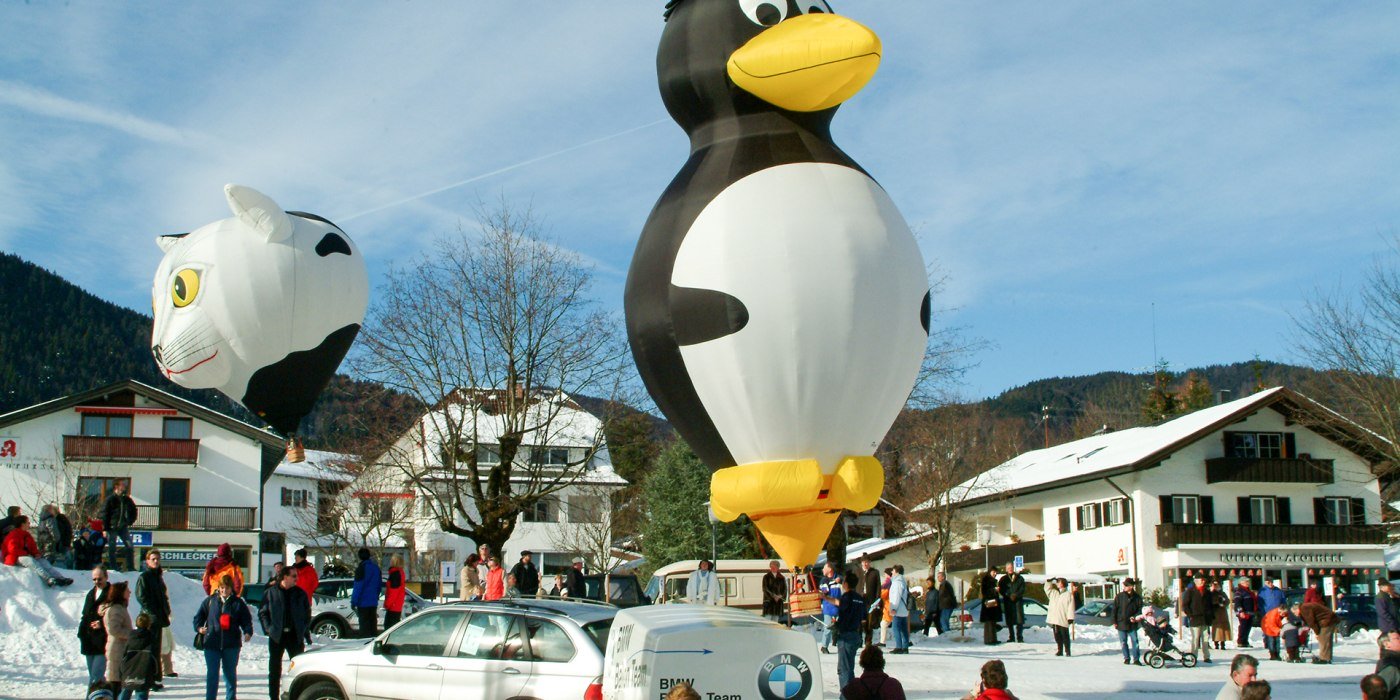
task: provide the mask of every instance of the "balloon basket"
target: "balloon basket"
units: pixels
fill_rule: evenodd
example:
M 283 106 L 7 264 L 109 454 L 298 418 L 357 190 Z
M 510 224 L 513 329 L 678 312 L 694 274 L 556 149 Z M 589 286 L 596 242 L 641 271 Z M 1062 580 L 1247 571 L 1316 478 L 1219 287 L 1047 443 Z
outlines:
M 298 437 L 293 437 L 288 439 L 285 457 L 287 462 L 294 463 L 301 463 L 305 461 L 305 452 L 304 447 Z

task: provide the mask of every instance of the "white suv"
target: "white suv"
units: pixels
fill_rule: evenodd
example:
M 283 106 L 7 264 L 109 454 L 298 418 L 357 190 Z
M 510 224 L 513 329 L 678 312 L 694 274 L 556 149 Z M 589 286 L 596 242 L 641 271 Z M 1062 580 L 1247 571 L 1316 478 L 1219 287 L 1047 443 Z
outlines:
M 482 699 L 601 700 L 604 650 L 612 621 L 619 609 L 611 605 L 570 600 L 512 599 L 490 602 L 454 603 L 433 607 L 403 621 L 371 641 L 337 643 L 296 657 L 282 683 L 282 700 L 441 700 L 465 698 Z

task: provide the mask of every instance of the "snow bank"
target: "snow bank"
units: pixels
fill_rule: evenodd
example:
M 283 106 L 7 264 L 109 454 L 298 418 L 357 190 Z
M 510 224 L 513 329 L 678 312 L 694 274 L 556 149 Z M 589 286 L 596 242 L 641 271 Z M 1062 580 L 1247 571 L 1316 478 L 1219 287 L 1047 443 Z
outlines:
M 76 634 L 85 596 L 91 589 L 90 573 L 86 571 L 66 572 L 76 582 L 65 588 L 48 588 L 28 569 L 0 565 L 0 670 L 0 697 L 34 693 L 34 684 L 41 683 L 47 697 L 80 697 L 85 695 L 86 670 Z M 199 582 L 168 572 L 165 577 L 172 605 L 172 631 L 176 638 L 175 669 L 185 676 L 202 678 L 204 665 L 202 654 L 191 647 L 194 634 L 192 619 L 205 596 Z M 240 670 L 250 662 L 265 666 L 266 638 L 256 637 L 241 655 Z M 109 577 L 112 582 L 126 581 L 134 593 L 129 609 L 134 620 L 141 608 L 134 598 L 136 574 L 112 572 Z

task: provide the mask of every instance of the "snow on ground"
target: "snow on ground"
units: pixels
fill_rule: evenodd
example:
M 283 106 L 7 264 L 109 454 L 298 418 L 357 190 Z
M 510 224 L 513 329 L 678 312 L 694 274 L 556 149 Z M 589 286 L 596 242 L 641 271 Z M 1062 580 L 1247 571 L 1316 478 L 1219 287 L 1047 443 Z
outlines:
M 931 639 L 914 633 L 914 648 L 908 656 L 886 655 L 888 672 L 903 683 L 909 699 L 960 698 L 975 685 L 981 664 L 996 657 L 1006 662 L 1013 692 L 1021 699 L 1155 698 L 1167 694 L 1212 699 L 1228 675 L 1228 662 L 1237 651 L 1216 652 L 1213 663 L 1186 669 L 1174 664 L 1160 670 L 1122 665 L 1116 634 L 1111 628 L 1090 626 L 1077 631 L 1073 658 L 1055 658 L 1053 640 L 1047 628 L 1026 630 L 1026 644 L 981 645 L 980 630 L 969 631 L 967 641 L 957 641 L 957 633 Z M 84 698 L 86 673 L 75 635 L 84 597 L 91 585 L 86 572 L 72 572 L 75 583 L 66 589 L 48 589 L 28 570 L 0 565 L 0 698 Z M 1273 683 L 1274 698 L 1317 700 L 1358 697 L 1358 680 L 1374 669 L 1376 653 L 1374 634 L 1359 634 L 1348 640 L 1339 640 L 1333 666 L 1261 661 L 1260 677 Z M 194 632 L 190 621 L 204 596 L 198 582 L 167 574 L 173 605 L 177 645 L 175 663 L 180 677 L 166 680 L 167 690 L 152 696 L 161 700 L 198 700 L 204 696 L 203 655 L 190 648 Z M 266 698 L 267 643 L 260 634 L 241 652 L 238 697 L 247 699 Z M 821 657 L 826 698 L 838 698 L 835 653 Z M 134 582 L 134 575 L 114 573 L 111 580 Z M 1257 657 L 1268 656 L 1259 648 L 1248 650 Z M 133 618 L 140 607 L 132 603 Z
M 914 646 L 908 656 L 886 655 L 887 673 L 901 681 L 910 700 L 929 698 L 957 698 L 967 694 L 978 681 L 980 665 L 991 659 L 1003 659 L 1010 678 L 1010 690 L 1021 700 L 1036 698 L 1157 698 L 1169 693 L 1194 698 L 1214 698 L 1228 676 L 1228 663 L 1239 650 L 1215 651 L 1211 663 L 1188 669 L 1174 663 L 1161 670 L 1123 665 L 1116 631 L 1110 627 L 1090 626 L 1078 630 L 1071 658 L 1056 657 L 1053 639 L 1048 628 L 1027 629 L 1024 644 L 981 645 L 981 628 L 967 631 L 968 641 L 957 642 L 957 632 L 929 640 L 919 633 L 912 634 Z M 1259 677 L 1272 683 L 1272 696 L 1279 700 L 1359 697 L 1359 679 L 1374 670 L 1377 651 L 1374 633 L 1359 633 L 1347 640 L 1337 640 L 1332 666 L 1271 662 L 1262 648 L 1243 650 L 1262 660 Z M 821 659 L 827 698 L 837 698 L 836 657 L 834 653 Z M 1263 644 L 1256 630 L 1254 644 Z
M 66 574 L 75 582 L 66 588 L 48 588 L 28 569 L 0 565 L 0 698 L 85 698 L 87 671 L 76 634 L 85 596 L 91 589 L 90 572 L 77 571 Z M 172 629 L 176 642 L 174 665 L 180 677 L 167 680 L 167 691 L 152 697 L 179 699 L 203 697 L 204 662 L 202 653 L 193 649 L 193 617 L 204 597 L 201 583 L 169 572 L 165 576 L 172 603 Z M 267 639 L 257 635 L 241 654 L 239 697 L 267 698 L 266 683 Z M 110 581 L 127 581 L 133 592 L 130 610 L 133 620 L 141 608 L 134 598 L 136 574 L 112 572 Z

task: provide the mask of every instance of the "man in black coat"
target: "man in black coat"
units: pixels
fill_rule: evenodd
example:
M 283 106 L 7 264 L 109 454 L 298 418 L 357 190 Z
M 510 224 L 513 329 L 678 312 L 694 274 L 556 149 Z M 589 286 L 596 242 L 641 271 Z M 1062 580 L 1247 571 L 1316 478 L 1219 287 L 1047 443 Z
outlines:
M 780 563 L 775 560 L 769 562 L 769 571 L 764 574 L 761 585 L 763 596 L 761 611 L 764 617 L 775 622 L 781 622 L 782 615 L 788 592 L 787 581 L 780 569 Z
M 1191 640 L 1190 651 L 1199 655 L 1202 663 L 1211 663 L 1210 655 L 1211 641 L 1211 627 L 1214 619 L 1215 605 L 1212 595 L 1207 589 L 1204 575 L 1195 577 L 1195 584 L 1184 591 L 1180 600 L 1181 616 L 1191 628 Z
M 81 652 L 85 657 L 89 678 L 89 685 L 105 679 L 107 634 L 100 608 L 105 601 L 109 586 L 107 569 L 103 565 L 99 565 L 92 570 L 93 588 L 85 595 L 83 608 L 77 632 Z
M 146 568 L 138 577 L 134 595 L 142 610 L 150 614 L 152 618 L 151 631 L 157 640 L 157 649 L 162 631 L 171 626 L 171 613 L 167 588 L 164 582 L 159 550 L 152 548 L 146 554 Z M 160 664 L 152 681 L 158 690 L 161 686 Z
M 258 612 L 258 620 L 269 642 L 268 681 L 269 692 L 271 700 L 279 700 L 283 653 L 287 653 L 288 658 L 294 658 L 304 651 L 304 639 L 308 630 L 311 613 L 307 595 L 297 586 L 298 574 L 294 567 L 286 567 L 279 572 L 276 584 L 266 590 L 264 600 Z
M 568 571 L 565 580 L 565 586 L 567 597 L 576 598 L 587 598 L 587 591 L 583 568 L 585 562 L 580 558 L 575 558 L 572 562 L 572 566 Z
M 127 493 L 127 481 L 119 480 L 114 485 L 112 494 L 107 497 L 103 507 L 102 518 L 108 545 L 108 566 L 116 570 L 117 542 L 119 536 L 123 543 L 127 565 L 125 570 L 135 569 L 134 550 L 130 535 L 130 527 L 135 522 L 138 511 L 133 500 Z
M 11 531 L 18 527 L 19 519 L 22 514 L 22 508 L 19 506 L 9 506 L 7 510 L 7 514 L 5 518 L 0 519 L 0 542 Z
M 532 552 L 526 550 L 521 553 L 521 557 L 517 564 L 509 571 L 515 578 L 516 586 L 523 597 L 534 597 L 539 589 L 539 573 L 537 567 L 532 561 Z
M 1002 618 L 1000 585 L 995 568 L 989 568 L 982 576 L 980 583 L 980 592 L 982 603 L 979 615 L 979 620 L 983 625 L 984 645 L 994 645 L 1002 643 L 996 638 Z
M 1390 632 L 1400 632 L 1400 617 L 1397 617 L 1397 608 L 1395 595 L 1391 581 L 1381 578 L 1377 583 L 1378 591 L 1374 604 L 1377 615 L 1377 628 L 1380 633 L 1377 640 L 1381 650 L 1385 649 Z
M 1014 569 L 1012 564 L 1006 564 L 1005 569 L 1006 573 L 998 582 L 998 588 L 1002 595 L 1003 617 L 1009 633 L 1008 642 L 1023 642 L 1024 618 L 1023 606 L 1026 586 L 1025 578 Z
M 1124 664 L 1142 665 L 1140 657 L 1138 634 L 1138 622 L 1142 616 L 1143 600 L 1136 590 L 1136 581 L 1129 578 L 1122 581 L 1123 589 L 1113 600 L 1113 611 L 1114 627 L 1118 632 Z
M 860 597 L 870 605 L 863 628 L 865 646 L 872 645 L 874 632 L 879 628 L 883 612 L 880 605 L 881 598 L 882 582 L 879 570 L 873 567 L 868 556 L 861 556 L 860 561 L 861 573 L 859 574 L 860 582 Z

